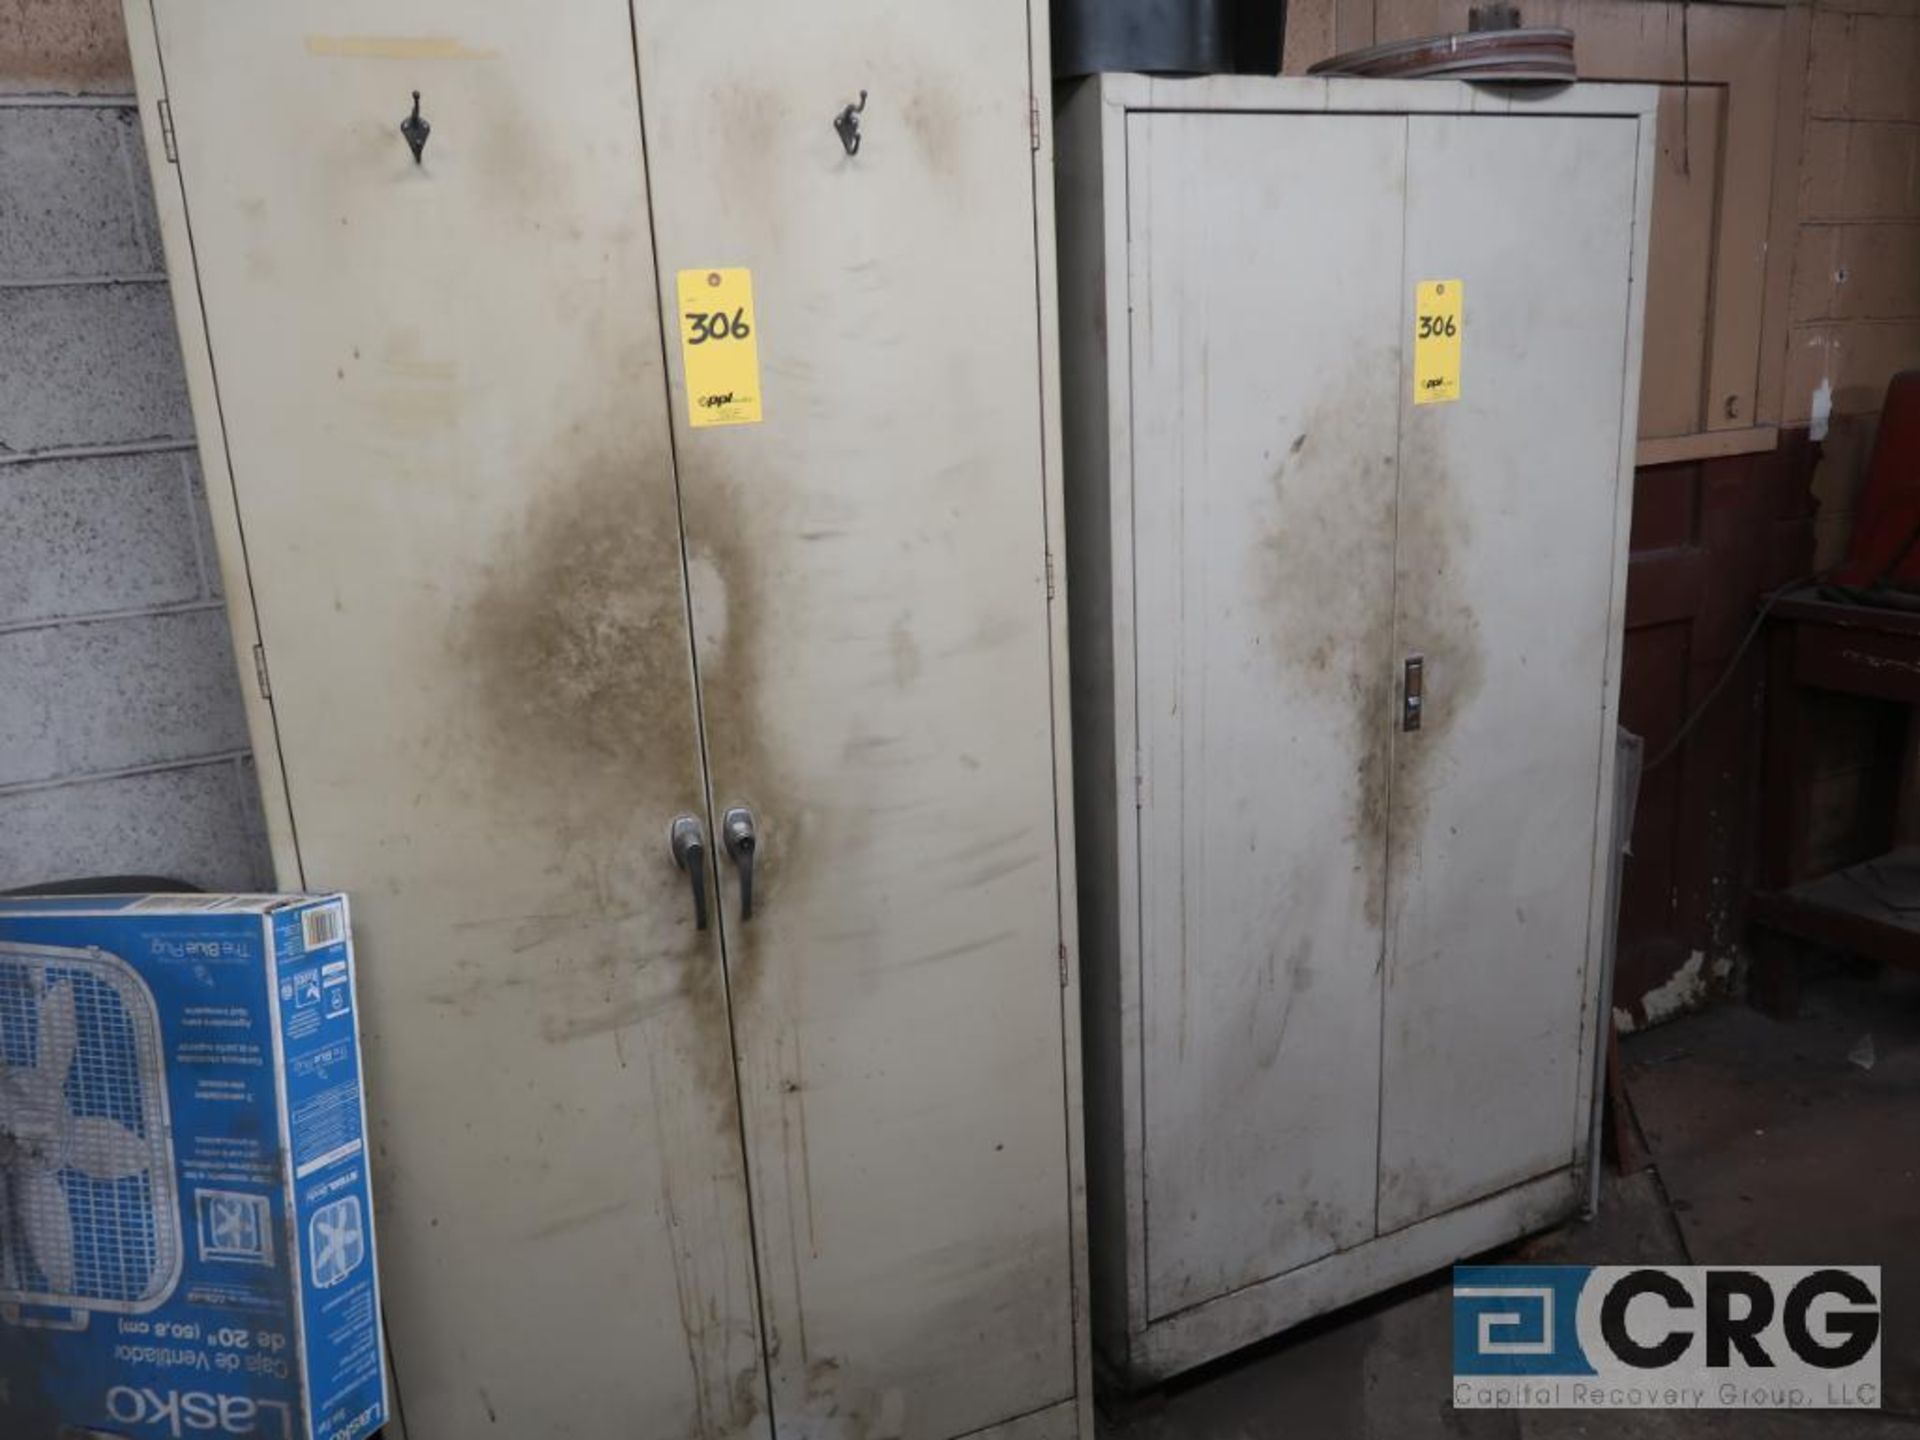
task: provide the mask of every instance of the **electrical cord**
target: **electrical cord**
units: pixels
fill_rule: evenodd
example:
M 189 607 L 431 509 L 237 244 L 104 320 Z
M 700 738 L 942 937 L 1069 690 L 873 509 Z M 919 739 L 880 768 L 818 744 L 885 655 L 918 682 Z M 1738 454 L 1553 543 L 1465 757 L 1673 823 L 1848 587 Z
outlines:
M 1643 775 L 1671 758 L 1729 682 L 1775 603 L 1791 590 L 1821 584 L 1836 566 L 1787 583 L 1765 595 L 1758 611 L 1717 680 L 1664 747 L 1641 768 Z M 1920 520 L 1916 522 L 1905 541 L 1865 586 L 1835 587 L 1821 598 L 1869 606 L 1883 599 L 1879 593 L 1887 580 L 1920 544 Z M 1686 57 L 1685 31 L 1686 5 L 1682 3 L 1683 61 Z M 1889 608 L 1913 608 L 1899 603 L 1890 593 L 1882 603 L 1891 602 Z M 1686 113 L 1683 108 L 1683 163 Z
M 1822 571 L 1787 583 L 1766 594 L 1748 628 L 1714 684 L 1687 717 L 1662 749 L 1641 767 L 1643 775 L 1655 769 L 1675 754 L 1730 681 L 1742 660 L 1756 638 L 1773 606 L 1789 592 L 1816 583 L 1830 572 Z
M 1821 585 L 1837 566 L 1790 581 L 1765 594 L 1751 623 L 1714 684 L 1662 749 L 1641 768 L 1643 776 L 1672 757 L 1730 681 L 1776 602 L 1792 591 Z M 1877 575 L 1865 586 L 1827 587 L 1821 598 L 1829 601 L 1871 606 L 1886 578 L 1920 543 L 1920 526 L 1918 524 L 1901 549 L 1883 565 Z

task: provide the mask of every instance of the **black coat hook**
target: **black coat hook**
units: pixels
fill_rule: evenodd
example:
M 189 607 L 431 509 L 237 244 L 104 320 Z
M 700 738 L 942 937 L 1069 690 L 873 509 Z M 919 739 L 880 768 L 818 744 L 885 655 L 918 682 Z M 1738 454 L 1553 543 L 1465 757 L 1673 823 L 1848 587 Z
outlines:
M 834 120 L 833 125 L 849 157 L 857 155 L 861 144 L 860 122 L 858 117 L 864 110 L 867 99 L 867 90 L 861 89 L 858 104 L 847 104 Z
M 399 128 L 410 148 L 417 165 L 422 163 L 422 155 L 431 131 L 431 125 L 420 113 L 421 92 L 412 91 L 412 110 L 410 115 L 402 121 Z

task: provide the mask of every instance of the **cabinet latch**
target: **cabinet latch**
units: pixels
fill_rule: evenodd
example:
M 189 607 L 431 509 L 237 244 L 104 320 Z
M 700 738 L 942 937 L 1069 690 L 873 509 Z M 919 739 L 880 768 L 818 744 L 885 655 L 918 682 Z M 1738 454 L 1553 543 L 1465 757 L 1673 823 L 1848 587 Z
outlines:
M 1424 679 L 1424 656 L 1414 655 L 1406 658 L 1404 664 L 1402 729 L 1409 732 L 1419 730 L 1422 724 Z

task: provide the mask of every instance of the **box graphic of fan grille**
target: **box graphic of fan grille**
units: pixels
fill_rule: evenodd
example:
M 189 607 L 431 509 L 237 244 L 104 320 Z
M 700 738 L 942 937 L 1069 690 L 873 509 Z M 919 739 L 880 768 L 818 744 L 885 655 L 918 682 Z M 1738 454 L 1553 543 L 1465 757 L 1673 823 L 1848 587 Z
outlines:
M 0 1305 L 129 1313 L 151 1308 L 166 1298 L 179 1271 L 179 1233 L 155 1007 L 147 988 L 124 962 L 104 952 L 0 945 L 0 1275 Z

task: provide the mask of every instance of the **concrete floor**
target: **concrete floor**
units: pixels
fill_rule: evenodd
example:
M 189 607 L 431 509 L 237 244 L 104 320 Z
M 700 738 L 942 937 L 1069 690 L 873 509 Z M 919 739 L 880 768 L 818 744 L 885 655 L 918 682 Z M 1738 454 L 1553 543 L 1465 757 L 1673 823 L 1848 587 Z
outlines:
M 1450 1407 L 1450 1295 L 1444 1273 L 1217 1363 L 1134 1405 L 1104 1407 L 1101 1434 L 1109 1440 L 1418 1440 L 1430 1436 L 1544 1440 L 1597 1436 L 1652 1440 L 1920 1440 L 1920 1173 L 1920 977 L 1831 966 L 1809 979 L 1800 1017 L 1777 1023 L 1740 1004 L 1721 1006 L 1623 1042 L 1623 1071 L 1653 1166 L 1626 1177 L 1608 1171 L 1599 1216 L 1506 1248 L 1486 1259 L 1557 1263 L 1880 1263 L 1886 1304 L 1883 1355 L 1884 1412 L 1467 1412 Z

